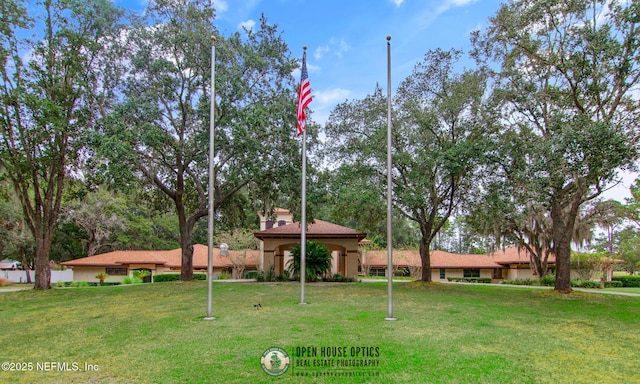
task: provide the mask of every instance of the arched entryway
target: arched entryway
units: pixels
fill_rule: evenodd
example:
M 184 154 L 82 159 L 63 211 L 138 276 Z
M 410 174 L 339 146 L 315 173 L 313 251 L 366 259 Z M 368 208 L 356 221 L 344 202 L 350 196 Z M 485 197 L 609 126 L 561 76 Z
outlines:
M 337 273 L 344 276 L 356 277 L 358 273 L 358 243 L 366 237 L 365 233 L 317 219 L 313 224 L 308 225 L 307 232 L 307 241 L 316 240 L 328 247 L 332 254 L 332 265 L 331 274 Z M 261 268 L 265 273 L 272 268 L 276 275 L 281 275 L 287 267 L 287 263 L 291 249 L 300 243 L 300 223 L 291 224 L 268 229 L 253 234 L 263 242 L 260 264 Z

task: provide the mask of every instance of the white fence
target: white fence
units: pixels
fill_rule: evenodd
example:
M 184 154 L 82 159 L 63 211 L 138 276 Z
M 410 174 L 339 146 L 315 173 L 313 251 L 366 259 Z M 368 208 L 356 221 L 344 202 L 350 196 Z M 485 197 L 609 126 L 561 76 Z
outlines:
M 21 270 L 0 270 L 0 277 L 7 279 L 16 283 L 25 283 L 28 281 L 26 275 L 27 271 Z M 55 283 L 59 281 L 65 282 L 69 282 L 73 281 L 73 270 L 69 269 L 63 271 L 51 270 L 51 283 Z M 33 282 L 35 278 L 35 271 L 30 270 L 31 281 Z

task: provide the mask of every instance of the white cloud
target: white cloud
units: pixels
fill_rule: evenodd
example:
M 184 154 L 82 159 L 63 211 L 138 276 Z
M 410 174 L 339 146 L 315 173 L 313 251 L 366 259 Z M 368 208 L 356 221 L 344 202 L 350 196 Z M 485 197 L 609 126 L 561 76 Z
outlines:
M 390 0 L 396 7 L 400 7 L 404 2 L 404 0 Z
M 213 0 L 212 3 L 215 9 L 217 14 L 223 13 L 227 11 L 228 9 L 228 3 L 224 0 Z
M 430 7 L 417 15 L 415 19 L 420 30 L 425 28 L 428 26 L 441 15 L 453 8 L 466 6 L 474 3 L 479 0 L 443 0 L 434 8 Z
M 314 121 L 322 125 L 325 125 L 331 112 L 337 104 L 346 100 L 351 93 L 350 90 L 339 88 L 335 88 L 319 91 L 313 91 L 313 79 L 311 79 L 312 92 L 313 100 L 310 106 L 313 112 L 312 117 Z
M 349 90 L 340 88 L 335 88 L 322 91 L 312 91 L 313 100 L 317 102 L 319 105 L 318 109 L 328 106 L 332 106 L 347 99 L 351 92 Z M 313 89 L 313 83 L 311 83 L 312 87 Z
M 318 60 L 322 59 L 322 58 L 326 53 L 330 51 L 330 49 L 328 45 L 323 45 L 325 46 L 321 46 L 316 49 L 313 54 L 315 59 Z
M 438 7 L 436 11 L 436 16 L 437 16 L 447 11 L 452 8 L 466 6 L 474 3 L 478 1 L 476 0 L 444 0 Z
M 349 44 L 346 41 L 342 40 L 338 43 L 338 45 L 341 53 L 342 52 L 348 52 L 351 48 Z
M 478 0 L 447 0 L 446 3 L 450 3 L 454 6 L 464 6 L 475 2 Z
M 255 25 L 256 23 L 254 20 L 250 19 L 249 20 L 242 22 L 238 25 L 238 29 L 243 30 L 247 30 L 251 31 Z
M 343 54 L 351 50 L 351 46 L 343 39 L 337 39 L 332 37 L 326 45 L 320 46 L 314 51 L 313 55 L 316 60 L 320 60 L 324 57 L 331 52 L 334 57 L 342 58 Z

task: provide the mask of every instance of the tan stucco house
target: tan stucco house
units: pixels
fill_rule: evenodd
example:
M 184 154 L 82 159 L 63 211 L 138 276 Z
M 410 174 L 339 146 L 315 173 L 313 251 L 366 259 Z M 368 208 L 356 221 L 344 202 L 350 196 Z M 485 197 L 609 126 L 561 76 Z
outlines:
M 126 277 L 133 277 L 133 270 L 147 270 L 151 273 L 147 280 L 151 281 L 154 275 L 166 273 L 181 273 L 181 248 L 171 250 L 150 250 L 116 251 L 64 262 L 60 264 L 73 269 L 73 281 L 80 281 L 95 282 L 99 281 L 95 276 L 100 273 L 105 273 L 109 276 L 106 282 L 120 282 Z M 255 250 L 249 250 L 243 251 L 229 250 L 227 256 L 221 256 L 219 248 L 214 248 L 213 257 L 213 271 L 215 276 L 223 272 L 229 273 L 232 277 L 241 277 L 243 271 L 256 270 L 259 251 Z M 208 264 L 208 246 L 195 243 L 193 259 L 194 272 L 201 272 L 206 273 Z
M 527 250 L 510 247 L 503 250 L 498 250 L 488 254 L 458 254 L 432 249 L 431 254 L 432 281 L 446 281 L 450 277 L 485 277 L 498 281 L 504 279 L 531 279 L 538 278 L 530 264 L 530 256 Z M 387 250 L 369 250 L 362 252 L 363 268 L 370 275 L 386 276 L 387 262 Z M 422 266 L 418 250 L 393 250 L 393 266 L 395 270 L 406 269 L 412 273 Z M 555 267 L 555 257 L 551 254 L 548 263 L 551 270 Z

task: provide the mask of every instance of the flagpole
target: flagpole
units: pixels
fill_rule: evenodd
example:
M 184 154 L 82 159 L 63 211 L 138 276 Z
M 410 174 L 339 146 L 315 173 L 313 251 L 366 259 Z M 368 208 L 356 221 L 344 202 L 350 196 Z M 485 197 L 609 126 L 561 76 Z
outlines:
M 390 44 L 391 36 L 387 36 L 387 86 L 388 90 L 387 99 L 387 182 L 387 243 L 388 263 L 387 267 L 388 283 L 388 314 L 385 320 L 392 321 L 397 320 L 393 315 L 393 291 L 392 287 L 393 275 L 393 262 L 392 257 L 393 253 L 392 234 L 392 177 L 391 172 L 392 168 L 391 141 L 391 46 Z
M 208 195 L 208 255 L 207 278 L 208 289 L 207 312 L 204 320 L 216 320 L 212 315 L 212 290 L 213 268 L 213 241 L 214 219 L 214 189 L 215 185 L 214 174 L 214 143 L 215 133 L 214 115 L 215 93 L 215 44 L 216 38 L 212 34 L 211 39 L 212 48 L 211 55 L 211 85 L 210 108 L 209 147 L 209 172 Z
M 302 202 L 301 211 L 301 234 L 300 257 L 300 271 L 301 293 L 300 304 L 306 304 L 305 297 L 306 254 L 306 127 L 302 134 L 302 175 L 301 198 Z M 303 63 L 306 63 L 306 45 L 303 48 Z

